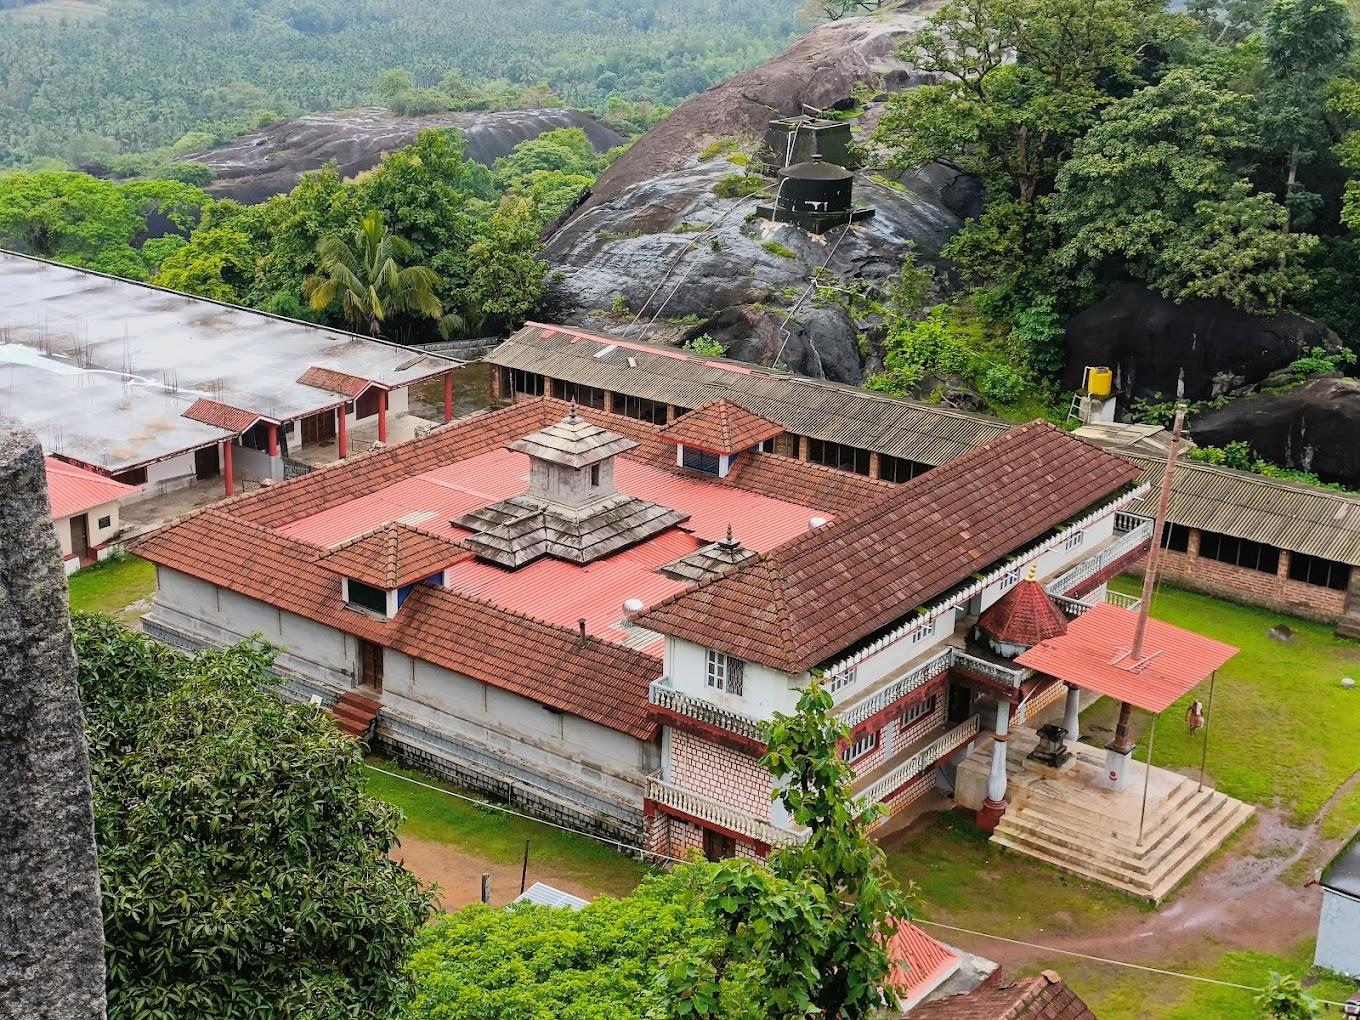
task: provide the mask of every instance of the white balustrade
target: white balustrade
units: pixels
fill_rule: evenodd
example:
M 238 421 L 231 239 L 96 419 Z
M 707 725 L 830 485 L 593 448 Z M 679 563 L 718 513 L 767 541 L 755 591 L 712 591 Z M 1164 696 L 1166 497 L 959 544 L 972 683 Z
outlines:
M 646 796 L 660 806 L 667 807 L 687 817 L 710 823 L 722 829 L 740 834 L 758 842 L 772 846 L 797 841 L 800 835 L 776 828 L 768 822 L 748 813 L 689 790 L 661 781 L 659 772 L 648 777 Z
M 1045 586 L 1049 595 L 1065 595 L 1080 584 L 1151 539 L 1154 522 L 1150 519 L 1126 513 L 1116 514 L 1116 538 L 1093 556 L 1077 564 Z M 1118 528 L 1119 523 L 1131 525 L 1128 529 Z
M 726 730 L 750 739 L 763 742 L 760 719 L 718 705 L 705 699 L 692 697 L 677 690 L 672 686 L 669 677 L 661 677 L 649 686 L 649 697 L 650 703 L 664 709 Z
M 866 805 L 880 802 L 914 778 L 931 768 L 939 761 L 974 737 L 979 732 L 979 716 L 973 715 L 963 723 L 943 735 L 874 782 L 859 795 L 858 800 Z

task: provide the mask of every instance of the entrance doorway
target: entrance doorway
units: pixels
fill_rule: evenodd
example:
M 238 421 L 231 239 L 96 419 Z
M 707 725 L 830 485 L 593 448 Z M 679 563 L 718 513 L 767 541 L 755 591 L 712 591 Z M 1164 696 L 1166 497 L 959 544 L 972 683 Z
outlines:
M 82 514 L 70 517 L 70 529 L 72 553 L 81 560 L 89 559 L 89 544 L 88 521 L 87 515 Z
M 711 862 L 717 862 L 735 857 L 736 853 L 736 842 L 734 838 L 705 828 L 704 833 L 704 854 L 706 859 Z
M 220 455 L 216 445 L 197 449 L 194 454 L 196 479 L 203 480 L 217 477 L 220 472 Z
M 301 441 L 304 447 L 328 442 L 336 437 L 336 412 L 332 410 L 318 413 L 301 419 Z M 343 407 L 339 413 L 344 413 Z
M 383 647 L 361 639 L 359 643 L 360 673 L 360 682 L 362 686 L 371 687 L 375 693 L 382 693 L 383 671 Z
M 948 722 L 952 725 L 959 724 L 966 721 L 972 713 L 972 689 L 965 685 L 952 682 L 949 687 L 947 713 Z

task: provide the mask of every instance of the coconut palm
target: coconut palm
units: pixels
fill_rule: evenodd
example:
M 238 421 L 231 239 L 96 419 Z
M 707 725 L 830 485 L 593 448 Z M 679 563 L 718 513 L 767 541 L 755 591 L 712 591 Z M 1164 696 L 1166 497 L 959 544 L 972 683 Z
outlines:
M 302 289 L 313 310 L 321 311 L 338 300 L 344 318 L 356 331 L 365 329 L 373 336 L 378 336 L 384 320 L 395 314 L 408 313 L 438 319 L 443 318 L 443 308 L 433 289 L 439 284 L 439 276 L 426 266 L 401 266 L 400 260 L 409 257 L 411 250 L 409 243 L 386 228 L 381 210 L 370 210 L 364 217 L 354 236 L 353 248 L 342 236 L 328 236 L 318 242 L 319 274 L 305 279 Z

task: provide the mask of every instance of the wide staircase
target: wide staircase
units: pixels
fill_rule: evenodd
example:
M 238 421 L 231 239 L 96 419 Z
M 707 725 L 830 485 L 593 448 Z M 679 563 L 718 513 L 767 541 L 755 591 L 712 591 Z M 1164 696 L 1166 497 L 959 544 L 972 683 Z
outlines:
M 332 710 L 333 717 L 342 731 L 352 736 L 361 738 L 368 734 L 381 708 L 380 703 L 353 691 L 345 691 L 340 697 L 338 702 Z
M 1062 797 L 1060 783 L 1012 783 L 1013 801 L 993 835 L 992 841 L 1089 879 L 1158 904 L 1254 813 L 1254 808 L 1191 780 L 1156 769 L 1162 776 L 1180 778 L 1149 805 L 1141 842 L 1137 812 L 1095 810 L 1081 798 Z

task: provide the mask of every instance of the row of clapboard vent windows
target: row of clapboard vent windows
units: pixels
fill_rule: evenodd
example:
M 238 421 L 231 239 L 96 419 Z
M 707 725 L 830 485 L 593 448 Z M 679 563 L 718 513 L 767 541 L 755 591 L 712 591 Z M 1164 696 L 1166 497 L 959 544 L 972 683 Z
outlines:
M 1278 574 L 1280 550 L 1276 547 L 1250 540 L 1208 531 L 1201 531 L 1198 552 L 1200 557 L 1267 574 Z M 1290 580 L 1340 591 L 1345 591 L 1350 583 L 1351 565 L 1294 551 L 1289 558 L 1288 576 Z M 1162 535 L 1161 545 L 1172 552 L 1188 552 L 1190 528 L 1169 522 Z

